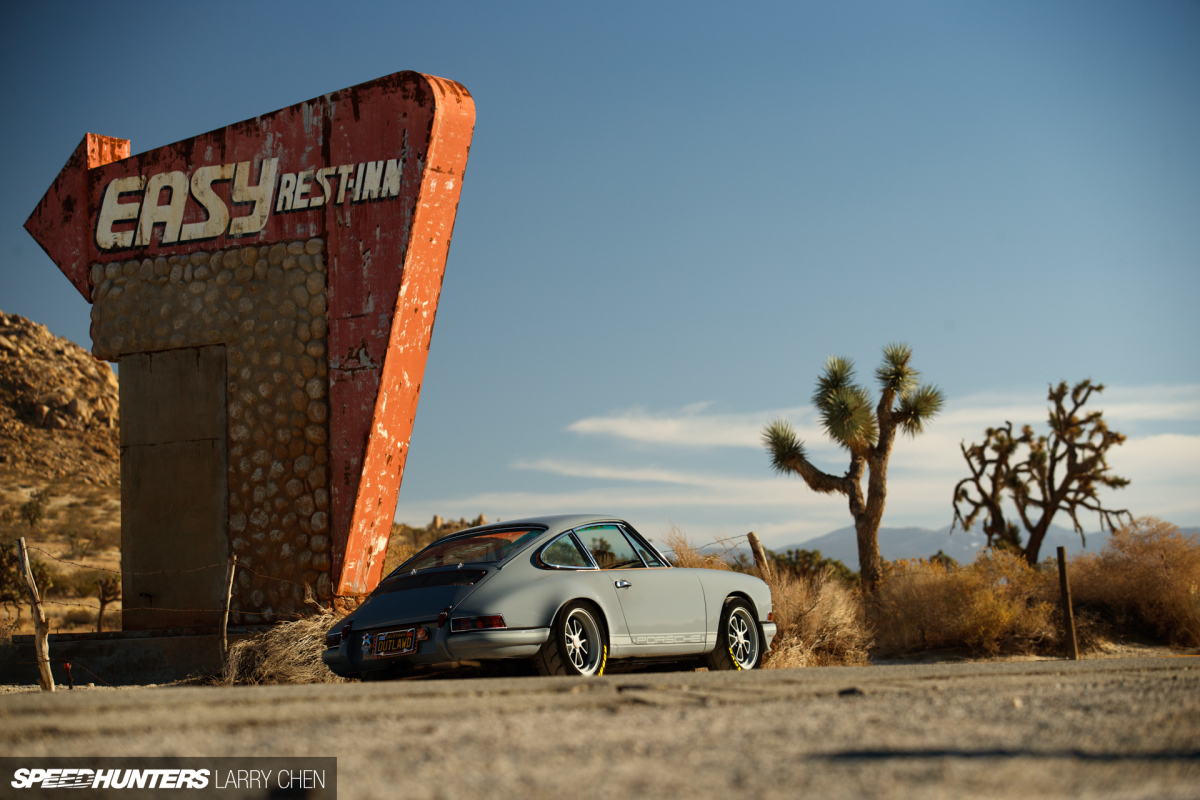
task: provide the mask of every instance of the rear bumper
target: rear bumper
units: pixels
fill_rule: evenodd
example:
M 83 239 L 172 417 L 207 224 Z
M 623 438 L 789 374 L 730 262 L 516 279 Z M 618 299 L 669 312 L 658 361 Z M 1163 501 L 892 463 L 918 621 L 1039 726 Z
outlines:
M 447 642 L 447 648 L 456 660 L 484 660 L 488 659 L 532 657 L 548 639 L 550 634 L 550 628 L 534 628 L 528 629 L 460 632 L 451 634 Z
M 368 672 L 426 666 L 469 660 L 482 660 L 532 657 L 549 638 L 550 628 L 472 631 L 451 634 L 445 628 L 438 630 L 430 640 L 421 643 L 416 653 L 392 658 L 380 658 L 364 657 L 361 653 L 361 634 L 354 635 L 338 647 L 323 650 L 321 659 L 335 674 L 345 677 L 356 677 Z
M 777 633 L 777 624 L 769 621 L 761 623 L 764 642 L 763 652 L 769 650 Z
M 322 652 L 321 656 L 322 660 L 331 671 L 342 677 L 348 677 L 354 673 L 354 669 L 350 663 L 344 647 L 328 648 Z
M 338 647 L 325 649 L 321 655 L 322 661 L 336 674 L 343 677 L 358 677 L 367 672 L 405 670 L 413 667 L 434 665 L 457 660 L 447 652 L 443 641 L 444 633 L 435 629 L 436 633 L 429 639 L 419 643 L 417 652 L 402 656 L 378 658 L 364 655 L 362 645 L 363 633 L 355 631 L 348 641 L 342 642 Z M 433 627 L 426 624 L 427 629 Z

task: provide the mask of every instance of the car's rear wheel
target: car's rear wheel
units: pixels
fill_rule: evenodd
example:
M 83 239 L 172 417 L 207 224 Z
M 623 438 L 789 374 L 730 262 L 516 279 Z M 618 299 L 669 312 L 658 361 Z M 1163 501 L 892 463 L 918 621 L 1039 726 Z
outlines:
M 705 665 L 711 670 L 747 670 L 759 667 L 762 659 L 762 639 L 755 615 L 750 604 L 741 598 L 731 597 L 725 601 L 718 629 L 717 646 L 705 659 Z
M 607 644 L 604 630 L 597 611 L 588 603 L 576 601 L 563 606 L 553 624 L 550 637 L 533 659 L 537 671 L 543 675 L 594 675 L 602 673 L 607 656 Z

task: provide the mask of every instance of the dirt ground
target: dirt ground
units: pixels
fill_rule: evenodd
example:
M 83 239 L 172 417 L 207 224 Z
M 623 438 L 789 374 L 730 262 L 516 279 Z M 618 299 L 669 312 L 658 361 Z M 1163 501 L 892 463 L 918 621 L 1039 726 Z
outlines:
M 29 693 L 0 696 L 0 755 L 337 756 L 339 793 L 354 798 L 411 798 L 709 797 L 950 798 L 1195 798 L 1200 781 L 1200 659 L 1181 657 L 987 663 L 936 663 L 737 672 L 628 674 L 589 679 L 515 678 L 295 686 L 143 688 L 124 691 Z

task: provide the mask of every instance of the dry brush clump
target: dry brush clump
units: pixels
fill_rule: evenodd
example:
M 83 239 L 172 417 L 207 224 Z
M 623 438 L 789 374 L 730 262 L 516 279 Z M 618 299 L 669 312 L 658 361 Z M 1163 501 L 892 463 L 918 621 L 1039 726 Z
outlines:
M 865 664 L 872 637 L 865 621 L 858 590 L 837 578 L 831 570 L 827 569 L 812 577 L 798 576 L 786 570 L 772 570 L 765 578 L 771 590 L 773 612 L 778 631 L 771 650 L 765 657 L 764 668 L 777 668 Z M 690 543 L 682 531 L 673 525 L 665 540 L 675 567 L 738 570 L 741 565 L 732 560 L 733 547 L 727 547 L 724 554 L 702 552 Z
M 1077 607 L 1095 614 L 1114 632 L 1159 639 L 1180 647 L 1200 647 L 1200 537 L 1183 535 L 1176 526 L 1153 517 L 1142 517 L 1116 531 L 1099 554 L 1078 556 L 1071 565 L 1072 596 Z
M 928 650 L 961 650 L 980 655 L 1023 653 L 1058 654 L 1062 648 L 1061 598 L 1056 564 L 1052 558 L 1030 567 L 1019 555 L 1007 550 L 983 551 L 972 564 L 965 567 L 921 560 L 892 563 L 870 612 L 880 654 L 896 655 Z M 1085 651 L 1096 648 L 1104 638 L 1132 636 L 1184 647 L 1200 647 L 1200 538 L 1183 535 L 1176 526 L 1153 517 L 1142 517 L 1115 531 L 1099 554 L 1079 554 L 1068 563 L 1079 648 Z
M 1006 551 L 986 551 L 965 567 L 921 559 L 892 562 L 869 609 L 879 654 L 898 655 L 927 650 L 958 649 L 985 655 L 1040 652 L 1059 645 L 1059 628 L 1056 605 L 1058 590 L 1056 574 L 1027 564 L 1019 555 Z
M 858 589 L 846 584 L 828 568 L 813 577 L 801 577 L 785 571 L 770 574 L 766 580 L 771 588 L 773 611 L 778 633 L 764 662 L 764 668 L 778 668 L 867 664 L 872 637 L 864 616 Z
M 733 564 L 725 558 L 723 554 L 702 552 L 688 540 L 685 533 L 673 524 L 665 537 L 666 550 L 670 553 L 671 561 L 676 567 L 685 568 L 699 568 L 723 570 L 734 570 Z M 730 548 L 726 548 L 726 553 Z
M 326 608 L 317 613 L 294 621 L 279 624 L 267 631 L 235 643 L 230 646 L 220 683 L 227 685 L 338 683 L 347 681 L 329 670 L 321 659 L 321 653 L 325 648 L 325 635 L 338 621 L 342 615 Z

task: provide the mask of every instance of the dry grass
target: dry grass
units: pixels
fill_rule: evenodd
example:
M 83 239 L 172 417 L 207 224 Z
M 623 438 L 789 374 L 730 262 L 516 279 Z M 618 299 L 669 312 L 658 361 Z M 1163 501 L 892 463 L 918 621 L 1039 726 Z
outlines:
M 870 610 L 879 653 L 887 655 L 900 655 L 924 650 L 963 649 L 982 655 L 1030 653 L 1058 647 L 1059 631 L 1056 607 L 1057 575 L 1030 566 L 1020 557 L 1008 552 L 984 552 L 966 568 L 922 560 L 901 561 L 890 564 Z
M 1200 539 L 1196 536 L 1184 536 L 1176 526 L 1153 517 L 1142 517 L 1114 533 L 1099 555 L 1084 555 L 1074 559 L 1071 568 L 1072 596 L 1077 607 L 1094 612 L 1116 632 L 1164 640 L 1170 644 L 1183 647 L 1200 647 Z
M 764 664 L 764 668 L 779 668 L 867 664 L 872 637 L 865 620 L 858 591 L 834 576 L 833 571 L 828 569 L 813 577 L 798 577 L 788 572 L 770 575 L 768 582 L 771 588 L 773 612 L 777 626 L 777 635 Z
M 890 563 L 876 597 L 865 603 L 860 593 L 826 573 L 811 581 L 785 574 L 769 579 L 779 632 L 767 666 L 796 666 L 863 663 L 873 635 L 877 655 L 901 655 L 932 650 L 958 650 L 974 655 L 1029 654 L 1058 655 L 1062 651 L 1059 584 L 1056 566 L 1052 558 L 1035 568 L 1010 552 L 985 552 L 965 567 L 921 560 Z M 1185 647 L 1200 647 L 1200 537 L 1183 535 L 1171 524 L 1147 516 L 1116 532 L 1099 555 L 1081 555 L 1069 564 L 1078 641 L 1082 650 L 1095 649 L 1106 637 L 1134 635 Z M 670 541 L 690 566 L 703 557 L 687 553 L 685 538 Z
M 335 683 L 347 682 L 329 670 L 321 660 L 326 632 L 335 625 L 341 616 L 328 609 L 293 622 L 280 623 L 268 631 L 235 643 L 230 647 L 223 674 L 218 682 L 227 685 Z
M 788 572 L 773 573 L 766 578 L 772 594 L 772 607 L 778 635 L 764 661 L 764 668 L 777 668 L 865 664 L 872 637 L 864 619 L 857 590 L 840 581 L 827 569 L 813 577 L 800 577 Z M 733 570 L 740 567 L 731 560 L 732 546 L 727 547 L 724 554 L 699 552 L 678 527 L 673 526 L 664 539 L 676 567 Z
M 73 628 L 83 626 L 90 628 L 95 625 L 96 613 L 87 608 L 74 607 L 66 611 L 63 616 L 63 623 Z
M 676 567 L 687 568 L 699 568 L 723 570 L 731 570 L 735 567 L 721 554 L 701 551 L 688 540 L 685 533 L 672 523 L 670 530 L 665 537 L 664 541 L 672 562 Z

